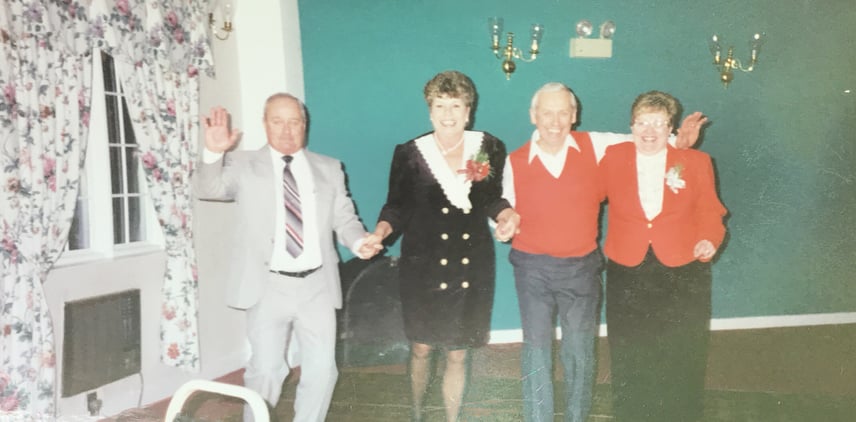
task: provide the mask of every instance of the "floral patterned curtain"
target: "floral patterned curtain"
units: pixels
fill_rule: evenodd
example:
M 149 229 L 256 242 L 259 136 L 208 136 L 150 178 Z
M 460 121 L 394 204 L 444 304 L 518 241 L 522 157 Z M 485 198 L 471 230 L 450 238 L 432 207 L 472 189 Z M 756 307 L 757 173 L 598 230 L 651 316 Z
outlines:
M 114 57 L 128 103 L 134 130 L 139 136 L 141 159 L 158 216 L 164 232 L 167 259 L 165 277 L 162 288 L 161 343 L 161 360 L 169 365 L 192 371 L 199 370 L 199 352 L 197 318 L 198 295 L 195 254 L 192 239 L 192 203 L 190 179 L 198 148 L 198 129 L 199 69 L 213 70 L 208 42 L 205 10 L 201 2 L 156 0 L 152 1 L 118 1 L 109 14 L 108 26 L 115 43 L 106 48 Z
M 42 285 L 50 268 L 60 254 L 66 242 L 78 190 L 87 133 L 91 86 L 91 49 L 104 48 L 120 64 L 135 128 L 140 135 L 142 158 L 166 240 L 167 268 L 162 290 L 161 358 L 166 363 L 192 372 L 199 369 L 195 259 L 192 245 L 189 182 L 196 151 L 198 128 L 198 72 L 213 72 L 205 25 L 204 0 L 3 0 L 0 4 L 0 193 L 0 347 L 0 412 L 18 411 L 51 416 L 55 410 L 56 382 L 53 328 Z
M 198 141 L 198 78 L 189 72 L 177 73 L 165 71 L 157 64 L 134 66 L 126 63 L 116 62 L 126 96 L 135 132 L 139 134 L 141 159 L 157 214 L 164 232 L 166 258 L 166 272 L 162 290 L 162 309 L 160 335 L 161 347 L 161 360 L 168 365 L 194 371 L 199 370 L 199 351 L 197 321 L 197 282 L 195 253 L 192 240 L 192 199 L 190 185 L 190 175 L 195 164 Z
M 0 149 L 0 290 L 0 411 L 26 410 L 33 414 L 52 415 L 55 407 L 55 358 L 53 328 L 42 285 L 49 270 L 64 249 L 74 210 L 87 137 L 91 72 L 91 62 L 87 22 L 81 8 L 67 2 L 51 2 L 4 0 L 0 6 Z

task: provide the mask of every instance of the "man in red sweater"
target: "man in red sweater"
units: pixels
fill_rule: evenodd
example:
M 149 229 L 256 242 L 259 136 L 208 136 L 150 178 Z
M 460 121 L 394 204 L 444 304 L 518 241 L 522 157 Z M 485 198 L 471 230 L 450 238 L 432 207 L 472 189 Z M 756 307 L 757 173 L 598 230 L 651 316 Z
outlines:
M 594 132 L 571 132 L 579 113 L 574 93 L 564 84 L 552 82 L 543 86 L 533 96 L 530 111 L 531 121 L 536 127 L 529 142 L 508 155 L 503 177 L 503 195 L 520 215 L 519 232 L 514 236 L 509 258 L 514 268 L 524 342 L 521 361 L 523 378 L 524 417 L 527 422 L 554 420 L 552 372 L 552 348 L 556 314 L 562 331 L 561 358 L 563 363 L 566 401 L 565 422 L 585 422 L 591 407 L 592 381 L 594 370 L 594 344 L 600 311 L 602 258 L 597 241 L 599 208 L 604 198 L 596 179 L 598 163 L 608 145 L 629 141 L 632 135 Z M 678 146 L 684 148 L 693 144 L 705 119 L 700 113 L 693 113 L 683 122 L 681 136 L 673 139 Z

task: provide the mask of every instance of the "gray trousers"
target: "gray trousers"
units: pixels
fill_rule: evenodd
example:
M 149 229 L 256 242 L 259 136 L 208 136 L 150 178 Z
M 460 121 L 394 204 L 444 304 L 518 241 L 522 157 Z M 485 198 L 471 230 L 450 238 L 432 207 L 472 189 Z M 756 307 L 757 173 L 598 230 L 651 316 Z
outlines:
M 251 348 L 251 355 L 244 374 L 245 386 L 259 393 L 273 408 L 279 400 L 283 383 L 289 371 L 285 358 L 292 332 L 300 347 L 299 359 L 301 371 L 294 404 L 295 422 L 320 422 L 325 420 L 338 375 L 335 359 L 336 326 L 335 309 L 324 290 L 327 286 L 319 271 L 304 278 L 294 278 L 271 273 L 269 282 L 259 303 L 247 310 L 247 333 Z M 251 417 L 245 408 L 244 421 L 251 421 Z

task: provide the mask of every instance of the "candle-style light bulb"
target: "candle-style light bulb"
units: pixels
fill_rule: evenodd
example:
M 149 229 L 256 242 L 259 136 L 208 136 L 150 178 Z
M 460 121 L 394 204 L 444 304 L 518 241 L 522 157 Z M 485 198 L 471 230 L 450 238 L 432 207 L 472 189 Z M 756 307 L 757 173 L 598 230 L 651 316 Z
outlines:
M 714 64 L 721 64 L 721 46 L 719 42 L 719 37 L 715 33 L 711 38 L 709 42 L 709 47 L 711 52 L 714 57 Z
M 495 53 L 498 52 L 499 48 L 500 37 L 502 33 L 503 29 L 503 18 L 499 17 L 488 17 L 488 28 L 491 35 L 491 48 Z
M 539 50 L 539 44 L 541 39 L 543 35 L 544 27 L 541 25 L 536 23 L 531 26 L 531 42 L 530 53 L 533 58 L 538 54 Z
M 761 46 L 763 42 L 762 33 L 755 33 L 751 39 L 750 42 L 751 47 L 750 66 L 754 65 L 757 61 L 757 58 L 760 51 Z

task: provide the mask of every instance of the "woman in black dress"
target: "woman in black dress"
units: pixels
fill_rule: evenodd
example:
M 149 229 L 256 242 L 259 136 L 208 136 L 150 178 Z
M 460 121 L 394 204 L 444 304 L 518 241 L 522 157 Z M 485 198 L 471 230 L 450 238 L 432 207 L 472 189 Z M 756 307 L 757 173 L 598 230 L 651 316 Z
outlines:
M 420 420 L 422 400 L 430 377 L 430 355 L 434 348 L 445 350 L 446 364 L 442 389 L 448 421 L 458 419 L 466 378 L 465 369 L 468 348 L 484 345 L 488 339 L 494 291 L 495 271 L 494 247 L 488 220 L 497 221 L 496 238 L 505 242 L 515 233 L 519 217 L 502 197 L 502 175 L 506 152 L 504 144 L 489 133 L 466 130 L 476 95 L 471 79 L 458 71 L 447 71 L 437 75 L 425 85 L 424 91 L 433 131 L 396 146 L 390 171 L 388 199 L 380 213 L 373 240 L 383 239 L 393 233 L 401 233 L 400 285 L 405 331 L 411 343 L 410 375 L 412 384 L 413 420 Z

